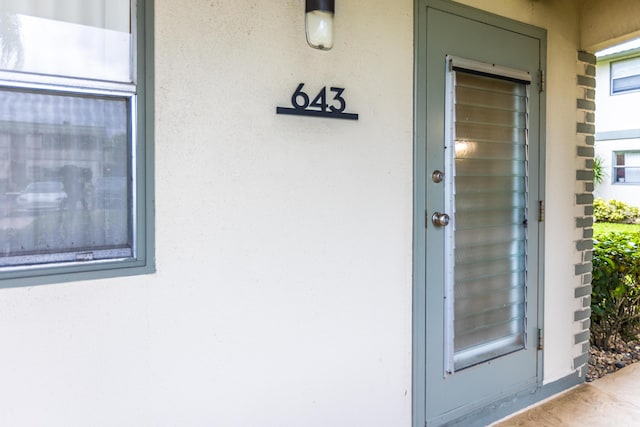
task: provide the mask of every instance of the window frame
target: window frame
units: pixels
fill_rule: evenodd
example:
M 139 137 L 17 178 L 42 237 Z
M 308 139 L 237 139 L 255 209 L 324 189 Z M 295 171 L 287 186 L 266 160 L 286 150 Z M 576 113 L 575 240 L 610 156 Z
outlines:
M 155 272 L 154 165 L 154 90 L 153 58 L 154 44 L 153 0 L 130 0 L 132 19 L 136 21 L 132 28 L 132 38 L 135 43 L 132 73 L 134 84 L 122 83 L 4 71 L 0 71 L 0 85 L 6 87 L 61 94 L 76 94 L 116 96 L 131 94 L 131 149 L 129 163 L 135 172 L 131 191 L 133 202 L 131 208 L 133 257 L 115 259 L 36 264 L 32 266 L 0 267 L 0 288 L 16 287 L 147 274 Z
M 640 155 L 640 150 L 617 150 L 612 152 L 612 167 L 611 165 L 612 173 L 612 185 L 640 185 L 640 179 L 633 181 L 627 181 L 625 172 L 625 181 L 619 181 L 618 174 L 618 170 L 622 169 L 626 171 L 627 168 L 631 168 L 640 171 L 640 166 L 636 166 L 618 165 L 618 156 L 622 155 L 624 156 L 629 153 L 634 153 Z

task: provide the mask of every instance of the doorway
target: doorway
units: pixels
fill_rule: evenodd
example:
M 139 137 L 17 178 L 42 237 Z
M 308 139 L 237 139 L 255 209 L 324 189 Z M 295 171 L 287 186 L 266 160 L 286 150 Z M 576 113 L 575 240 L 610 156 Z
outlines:
M 542 187 L 541 161 L 543 97 L 540 76 L 544 66 L 544 46 L 546 34 L 543 30 L 453 3 L 437 0 L 421 0 L 417 9 L 415 183 L 414 270 L 414 424 L 431 426 L 449 423 L 493 403 L 538 386 L 541 377 L 538 339 L 541 317 L 541 239 L 543 223 L 539 221 L 538 208 Z

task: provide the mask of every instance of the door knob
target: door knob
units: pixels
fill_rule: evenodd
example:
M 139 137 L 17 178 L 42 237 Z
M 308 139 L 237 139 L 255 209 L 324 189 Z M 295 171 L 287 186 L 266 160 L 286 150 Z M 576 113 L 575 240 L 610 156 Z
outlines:
M 444 227 L 448 225 L 450 221 L 450 218 L 448 214 L 439 212 L 435 212 L 432 216 L 432 222 L 435 226 L 440 227 Z
M 432 178 L 433 182 L 437 183 L 441 183 L 444 179 L 445 177 L 445 173 L 439 170 L 435 170 L 432 174 Z

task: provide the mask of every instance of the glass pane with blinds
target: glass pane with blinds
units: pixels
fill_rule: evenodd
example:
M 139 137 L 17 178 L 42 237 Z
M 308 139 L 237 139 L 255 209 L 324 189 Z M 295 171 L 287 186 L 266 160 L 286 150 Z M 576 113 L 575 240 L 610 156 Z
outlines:
M 132 82 L 133 69 L 132 64 L 131 15 L 130 0 L 1 0 L 0 5 L 0 69 L 12 71 L 123 82 Z
M 611 91 L 613 94 L 640 89 L 640 57 L 633 58 L 617 61 L 611 63 Z
M 449 323 L 454 371 L 462 369 L 525 348 L 525 333 L 528 193 L 527 188 L 528 164 L 528 83 L 462 70 L 453 70 L 452 77 L 453 150 L 449 150 L 449 166 L 453 171 L 453 181 L 450 185 L 449 206 L 453 219 L 448 231 L 450 264 L 454 267 L 449 275 L 452 304 Z
M 640 151 L 629 151 L 627 152 L 616 152 L 615 155 L 614 176 L 617 183 L 633 183 L 635 184 L 640 183 Z
M 133 252 L 132 205 L 131 191 L 132 187 L 131 154 L 131 99 L 127 97 L 82 96 L 6 89 L 0 91 L 0 221 L 0 266 L 21 266 L 39 263 L 132 257 Z

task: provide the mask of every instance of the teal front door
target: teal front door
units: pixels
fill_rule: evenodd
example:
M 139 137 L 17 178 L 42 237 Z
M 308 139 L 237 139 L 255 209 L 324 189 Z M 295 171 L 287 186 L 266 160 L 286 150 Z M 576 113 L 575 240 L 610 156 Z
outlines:
M 413 361 L 416 374 L 418 405 L 414 418 L 424 418 L 429 426 L 445 424 L 513 395 L 535 389 L 539 382 L 539 358 L 538 341 L 541 275 L 540 258 L 542 225 L 538 208 L 541 198 L 541 136 L 542 62 L 545 36 L 542 30 L 447 2 L 429 0 L 420 2 L 417 56 L 416 161 L 415 305 L 414 329 L 417 354 Z

